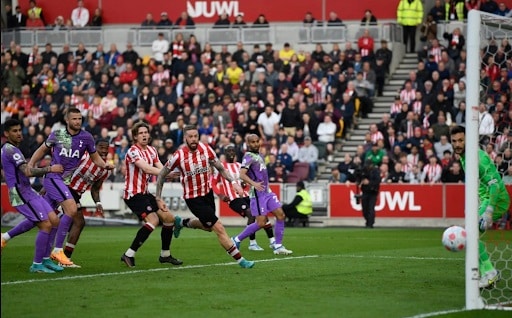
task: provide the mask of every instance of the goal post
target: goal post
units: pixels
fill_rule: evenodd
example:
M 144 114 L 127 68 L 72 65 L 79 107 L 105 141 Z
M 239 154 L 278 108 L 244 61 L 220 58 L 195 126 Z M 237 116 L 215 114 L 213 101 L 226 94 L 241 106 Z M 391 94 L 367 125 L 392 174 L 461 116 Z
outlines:
M 496 63 L 494 59 L 498 54 L 497 50 L 491 49 L 491 41 L 496 43 L 498 48 L 503 39 L 512 39 L 512 19 L 482 12 L 471 9 L 468 13 L 468 20 L 466 36 L 467 65 L 466 72 L 466 137 L 465 198 L 465 225 L 467 234 L 465 268 L 465 306 L 467 310 L 487 308 L 494 309 L 512 310 L 512 292 L 510 288 L 512 281 L 512 247 L 510 236 L 499 237 L 498 231 L 489 230 L 485 236 L 487 248 L 492 263 L 500 266 L 495 268 L 502 272 L 501 281 L 496 284 L 493 290 L 479 289 L 479 281 L 481 273 L 479 271 L 479 243 L 480 235 L 478 221 L 479 198 L 478 194 L 479 186 L 479 160 L 478 149 L 489 145 L 480 144 L 481 140 L 479 134 L 479 107 L 480 103 L 486 103 L 492 90 L 492 79 L 483 72 L 482 67 L 487 71 Z M 494 142 L 500 138 L 503 132 L 496 125 Z M 497 237 L 496 241 L 491 243 L 493 237 Z M 512 54 L 511 50 L 505 54 Z M 497 110 L 497 101 L 494 106 Z
M 478 248 L 478 240 L 479 236 L 478 223 L 478 188 L 479 184 L 478 171 L 478 154 L 479 144 L 478 140 L 479 118 L 479 114 L 478 107 L 480 103 L 480 69 L 481 65 L 480 54 L 480 49 L 481 13 L 476 10 L 469 10 L 468 15 L 467 42 L 467 70 L 466 74 L 467 78 L 466 109 L 466 140 L 465 195 L 465 226 L 467 234 L 465 268 L 465 299 L 466 309 L 479 309 L 485 307 L 479 292 L 478 283 L 479 279 Z

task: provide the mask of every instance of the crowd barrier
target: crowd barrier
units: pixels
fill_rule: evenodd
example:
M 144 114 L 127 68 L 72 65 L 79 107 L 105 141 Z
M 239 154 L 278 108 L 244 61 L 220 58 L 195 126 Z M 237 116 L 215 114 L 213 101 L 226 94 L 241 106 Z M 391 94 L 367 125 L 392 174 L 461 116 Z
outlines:
M 389 226 L 440 227 L 455 224 L 463 224 L 464 214 L 464 185 L 458 184 L 413 185 L 407 184 L 382 184 L 376 206 L 377 224 Z M 305 185 L 312 198 L 314 210 L 313 217 L 320 221 L 321 226 L 343 226 L 360 225 L 362 219 L 361 206 L 357 204 L 354 196 L 357 192 L 355 185 L 318 183 L 310 183 Z M 132 216 L 122 198 L 124 183 L 106 183 L 100 193 L 101 201 L 108 216 L 114 218 Z M 191 215 L 182 197 L 183 191 L 180 183 L 166 183 L 162 195 L 167 204 L 173 213 L 186 216 Z M 217 215 L 228 225 L 243 225 L 245 221 L 235 213 L 231 211 L 226 203 L 217 201 Z M 271 188 L 279 197 L 282 203 L 290 203 L 295 195 L 295 184 L 272 184 Z M 1 201 L 3 213 L 16 211 L 9 203 L 6 184 L 1 184 Z M 82 198 L 82 205 L 93 210 L 95 204 L 87 191 Z M 512 197 L 512 185 L 507 185 L 508 192 Z M 149 190 L 154 193 L 155 185 L 151 184 Z
M 24 47 L 30 47 L 34 45 L 43 46 L 47 43 L 51 43 L 55 46 L 61 46 L 67 43 L 73 46 L 83 43 L 86 47 L 94 47 L 99 43 L 126 43 L 130 42 L 136 47 L 150 47 L 160 31 L 169 40 L 174 39 L 177 33 L 182 33 L 186 40 L 192 33 L 200 43 L 209 43 L 213 45 L 231 45 L 240 42 L 247 44 L 284 43 L 286 42 L 311 44 L 318 43 L 340 43 L 350 41 L 355 43 L 367 28 L 377 44 L 381 40 L 401 42 L 402 34 L 401 27 L 394 23 L 385 23 L 368 27 L 362 27 L 359 22 L 349 22 L 345 25 L 337 27 L 316 26 L 306 27 L 301 25 L 277 24 L 262 28 L 215 28 L 210 25 L 199 25 L 192 29 L 148 28 L 129 26 L 120 27 L 112 26 L 100 28 L 66 29 L 55 30 L 49 29 L 28 29 L 2 30 L 2 42 L 6 47 L 12 40 Z

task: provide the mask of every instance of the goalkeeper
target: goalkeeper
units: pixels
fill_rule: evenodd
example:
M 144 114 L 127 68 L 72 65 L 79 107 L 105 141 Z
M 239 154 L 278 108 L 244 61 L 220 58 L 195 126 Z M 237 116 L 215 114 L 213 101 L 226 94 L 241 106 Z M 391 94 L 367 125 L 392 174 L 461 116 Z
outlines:
M 482 233 L 487 229 L 491 228 L 493 222 L 499 220 L 508 211 L 510 203 L 510 197 L 501 178 L 493 162 L 490 158 L 483 150 L 478 149 L 479 159 L 479 228 Z M 481 277 L 479 283 L 479 288 L 486 288 L 492 286 L 499 278 L 499 273 L 492 264 L 483 242 L 479 239 L 479 269 Z M 451 129 L 451 141 L 455 153 L 460 156 L 460 160 L 463 168 L 465 169 L 465 128 L 460 126 Z

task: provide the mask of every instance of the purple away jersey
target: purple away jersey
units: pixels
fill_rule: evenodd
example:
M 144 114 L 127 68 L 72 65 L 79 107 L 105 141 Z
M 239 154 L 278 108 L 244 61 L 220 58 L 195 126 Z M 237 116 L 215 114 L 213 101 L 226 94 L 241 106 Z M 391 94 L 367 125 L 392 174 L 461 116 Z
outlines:
M 26 161 L 19 148 L 10 143 L 5 143 L 1 150 L 1 158 L 6 182 L 8 189 L 10 202 L 13 207 L 17 207 L 25 204 L 32 199 L 40 197 L 34 190 L 33 190 L 29 179 L 18 167 L 27 162 Z
M 241 167 L 247 169 L 247 176 L 249 176 L 251 180 L 258 182 L 263 182 L 264 190 L 260 192 L 255 190 L 252 186 L 249 192 L 250 198 L 271 192 L 269 185 L 268 175 L 266 166 L 263 157 L 259 154 L 248 152 L 247 151 L 243 158 L 242 162 Z
M 48 173 L 46 178 L 61 179 L 67 184 L 69 184 L 74 171 L 80 163 L 80 161 L 86 151 L 90 154 L 96 152 L 94 139 L 90 133 L 82 130 L 77 134 L 71 135 L 65 127 L 50 134 L 45 142 L 46 146 L 52 148 L 52 159 L 51 164 L 61 164 L 65 170 L 62 174 L 52 173 Z

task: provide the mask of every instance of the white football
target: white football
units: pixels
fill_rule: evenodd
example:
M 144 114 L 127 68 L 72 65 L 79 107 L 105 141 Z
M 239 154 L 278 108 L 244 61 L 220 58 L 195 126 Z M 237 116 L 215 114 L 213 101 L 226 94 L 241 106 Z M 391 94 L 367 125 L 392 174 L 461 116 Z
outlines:
M 442 243 L 447 250 L 453 252 L 457 252 L 461 251 L 465 248 L 466 242 L 466 238 L 467 234 L 464 228 L 459 226 L 451 226 L 444 231 L 442 238 Z

